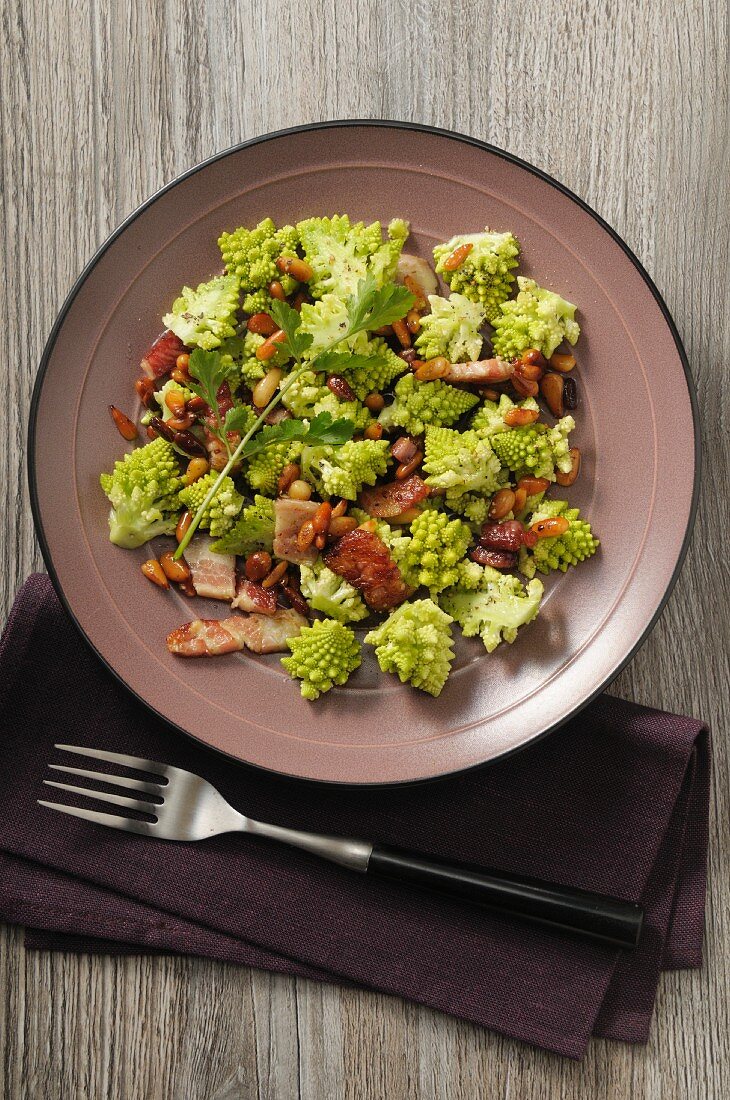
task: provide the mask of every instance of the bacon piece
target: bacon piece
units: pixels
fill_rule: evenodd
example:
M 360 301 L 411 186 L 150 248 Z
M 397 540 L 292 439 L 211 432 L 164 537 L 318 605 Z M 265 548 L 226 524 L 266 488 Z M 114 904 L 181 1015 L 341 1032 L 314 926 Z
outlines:
M 256 612 L 266 615 L 274 615 L 277 610 L 277 604 L 276 595 L 273 589 L 264 589 L 261 585 L 246 578 L 239 578 L 236 590 L 236 595 L 231 605 L 232 609 L 237 609 L 247 612 Z
M 144 374 L 150 378 L 158 378 L 166 374 L 174 368 L 176 359 L 179 355 L 185 352 L 185 346 L 179 338 L 170 330 L 166 330 L 153 344 L 142 359 L 140 365 Z
M 362 491 L 358 499 L 359 506 L 373 516 L 379 518 L 390 518 L 399 515 L 428 496 L 430 490 L 423 480 L 415 474 L 401 481 L 396 481 Z
M 273 543 L 273 554 L 277 558 L 295 563 L 312 562 L 316 559 L 318 552 L 314 545 L 303 551 L 298 547 L 297 536 L 304 522 L 311 520 L 320 505 L 313 501 L 302 501 L 286 497 L 277 498 L 274 506 L 275 516 L 275 531 Z
M 210 548 L 213 540 L 204 536 L 197 536 L 190 543 L 185 552 L 185 558 L 191 570 L 193 585 L 198 596 L 222 600 L 233 600 L 236 594 L 235 587 L 235 556 L 231 554 L 220 554 L 212 552 Z
M 167 635 L 167 648 L 173 654 L 188 657 L 213 656 L 222 655 L 242 650 L 244 646 L 242 639 L 226 627 L 227 620 L 197 619 L 184 624 Z
M 260 654 L 276 652 L 284 652 L 288 651 L 287 639 L 298 634 L 302 627 L 308 625 L 307 619 L 294 609 L 278 609 L 275 615 L 251 614 L 238 620 L 236 628 L 246 647 L 252 651 Z M 231 620 L 225 620 L 224 625 L 228 624 Z
M 514 372 L 514 365 L 499 358 L 493 358 L 484 360 L 460 363 L 451 363 L 443 378 L 445 382 L 481 385 L 503 382 L 510 378 Z
M 186 657 L 217 656 L 241 651 L 245 648 L 260 654 L 287 651 L 286 639 L 299 633 L 300 629 L 307 624 L 307 619 L 292 609 L 278 610 L 275 615 L 250 614 L 245 616 L 235 615 L 222 620 L 206 619 L 193 620 L 172 631 L 167 637 L 167 647 L 172 654 Z
M 342 536 L 324 556 L 325 563 L 334 572 L 343 577 L 361 591 L 365 601 L 374 611 L 386 611 L 407 599 L 412 590 L 406 585 L 397 566 L 384 542 L 374 533 L 358 528 Z

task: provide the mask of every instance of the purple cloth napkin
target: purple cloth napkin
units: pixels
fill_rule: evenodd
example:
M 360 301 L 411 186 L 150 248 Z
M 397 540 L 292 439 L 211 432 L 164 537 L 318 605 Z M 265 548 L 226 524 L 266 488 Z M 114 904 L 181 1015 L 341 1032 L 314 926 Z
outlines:
M 64 613 L 46 576 L 33 575 L 19 593 L 0 646 L 0 919 L 27 925 L 26 945 L 82 951 L 163 951 L 189 953 L 322 980 L 352 983 L 397 994 L 568 1056 L 580 1057 L 591 1034 L 631 1041 L 646 1040 L 661 968 L 700 967 L 706 876 L 709 752 L 707 729 L 697 720 L 657 712 L 604 695 L 559 731 L 522 753 L 478 771 L 424 785 L 379 789 L 340 789 L 299 783 L 241 767 L 169 729 L 127 694 L 91 653 Z M 43 786 L 47 762 L 81 763 L 53 748 L 55 742 L 95 746 L 176 764 L 205 776 L 240 810 L 279 824 L 364 838 L 641 901 L 647 912 L 639 949 L 626 954 L 391 884 L 376 882 L 265 841 L 228 835 L 188 846 L 129 835 L 56 814 L 37 805 L 37 797 L 65 798 Z

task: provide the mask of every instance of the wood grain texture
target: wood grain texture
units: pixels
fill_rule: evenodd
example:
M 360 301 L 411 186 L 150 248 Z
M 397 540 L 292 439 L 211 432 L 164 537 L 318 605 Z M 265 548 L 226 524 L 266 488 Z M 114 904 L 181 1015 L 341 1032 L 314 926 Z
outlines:
M 669 1100 L 730 1096 L 730 781 L 728 741 L 728 599 L 726 554 L 728 445 L 729 308 L 727 6 L 711 0 L 611 0 L 513 0 L 507 5 L 481 0 L 364 0 L 351 6 L 335 0 L 227 0 L 48 0 L 40 4 L 3 0 L 0 36 L 0 107 L 2 126 L 2 217 L 0 303 L 3 349 L 0 448 L 0 596 L 4 611 L 29 571 L 42 567 L 29 514 L 24 471 L 24 438 L 32 383 L 43 343 L 74 277 L 113 227 L 155 189 L 197 161 L 242 139 L 281 127 L 325 118 L 374 117 L 410 119 L 467 132 L 523 156 L 567 183 L 610 222 L 642 260 L 668 301 L 688 350 L 703 414 L 706 474 L 695 538 L 683 573 L 659 625 L 612 689 L 618 695 L 707 718 L 715 736 L 706 963 L 702 972 L 669 974 L 662 979 L 651 1040 L 646 1048 L 594 1041 L 583 1063 L 576 1065 L 399 1000 L 189 959 L 78 958 L 24 952 L 19 930 L 6 927 L 0 940 L 0 1094 L 10 1100 L 203 1100 L 410 1100 L 634 1098 Z

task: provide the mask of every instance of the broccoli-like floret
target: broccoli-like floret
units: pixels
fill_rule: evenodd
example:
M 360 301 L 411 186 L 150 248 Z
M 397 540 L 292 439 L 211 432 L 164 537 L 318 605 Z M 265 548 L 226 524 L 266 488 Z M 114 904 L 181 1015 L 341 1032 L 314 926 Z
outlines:
M 415 687 L 436 697 L 440 694 L 449 674 L 454 655 L 450 624 L 454 620 L 430 599 L 404 603 L 391 613 L 386 621 L 366 635 L 365 642 L 374 646 L 377 660 L 382 671 L 396 673 L 402 683 L 409 682 Z
M 301 419 L 312 417 L 317 403 L 328 396 L 334 396 L 324 383 L 324 375 L 306 369 L 290 383 L 285 379 L 282 387 L 283 393 L 281 401 L 282 405 L 291 411 L 294 416 Z
M 426 360 L 442 356 L 451 362 L 479 360 L 484 340 L 480 331 L 486 320 L 481 304 L 470 300 L 462 294 L 452 293 L 447 299 L 437 295 L 429 295 L 428 299 L 432 312 L 421 317 L 421 325 L 415 344 L 421 358 Z
M 533 577 L 536 571 L 546 574 L 555 569 L 565 572 L 569 566 L 577 564 L 595 554 L 600 542 L 592 533 L 590 524 L 581 519 L 578 508 L 570 508 L 567 501 L 553 500 L 544 500 L 538 504 L 530 519 L 531 525 L 544 519 L 561 516 L 568 520 L 570 525 L 568 529 L 563 535 L 539 539 L 534 548 L 530 552 L 524 547 L 520 551 L 519 568 L 526 577 Z
M 581 330 L 575 319 L 576 306 L 555 293 L 539 286 L 534 280 L 519 276 L 517 280 L 519 292 L 515 299 L 503 302 L 497 315 L 493 321 L 494 333 L 492 344 L 495 354 L 509 360 L 516 358 L 527 348 L 538 348 L 547 359 L 565 338 L 573 346 L 577 341 Z
M 390 459 L 389 444 L 387 440 L 365 440 L 349 441 L 338 447 L 304 447 L 301 461 L 302 477 L 313 485 L 323 497 L 337 496 L 349 500 L 355 500 L 364 485 L 374 485 L 378 477 L 386 473 Z
M 171 392 L 179 393 L 182 398 L 186 401 L 193 397 L 192 391 L 181 385 L 170 377 L 160 389 L 154 393 L 154 397 L 160 407 L 162 420 L 166 421 L 174 416 L 166 403 L 166 397 Z
M 361 341 L 357 349 L 359 355 L 366 355 L 370 361 L 365 364 L 354 359 L 352 367 L 345 363 L 343 367 L 343 374 L 358 398 L 362 400 L 370 393 L 387 391 L 392 382 L 407 369 L 407 363 L 389 347 L 385 340 L 376 336 L 365 344 Z
M 273 500 L 256 494 L 253 503 L 244 507 L 228 532 L 210 546 L 214 553 L 241 555 L 245 557 L 257 550 L 272 550 L 275 524 L 274 505 Z
M 465 390 L 458 389 L 440 380 L 419 383 L 410 372 L 397 382 L 394 390 L 395 400 L 391 405 L 384 408 L 378 419 L 386 430 L 394 426 L 401 426 L 414 435 L 422 434 L 427 425 L 447 426 L 452 424 L 479 402 L 478 396 Z
M 472 429 L 489 438 L 496 432 L 509 430 L 504 421 L 505 414 L 517 406 L 507 394 L 502 394 L 498 403 L 490 400 L 484 400 L 473 416 L 471 423 Z M 527 408 L 539 412 L 539 407 L 533 397 L 520 403 L 519 407 Z
M 251 458 L 245 470 L 245 477 L 253 490 L 267 496 L 275 496 L 279 477 L 285 467 L 288 463 L 297 461 L 301 452 L 301 443 L 283 441 L 271 444 Z
M 300 568 L 300 585 L 301 591 L 311 608 L 343 623 L 358 621 L 366 618 L 369 612 L 357 589 L 352 585 L 327 567 L 319 557 L 313 564 L 301 563 Z
M 490 438 L 491 446 L 502 465 L 513 472 L 517 478 L 527 475 L 555 480 L 555 468 L 568 472 L 572 465 L 569 453 L 569 433 L 576 425 L 570 415 L 564 417 L 552 428 L 539 422 L 493 433 Z
M 375 277 L 379 286 L 393 277 L 399 256 L 409 229 L 402 220 L 395 220 L 388 228 L 388 238 L 383 242 L 380 221 L 367 226 L 362 222 L 352 224 L 346 214 L 332 217 L 313 217 L 298 223 L 297 228 L 306 259 L 314 273 L 307 288 L 315 299 L 332 292 L 342 298 L 355 293 L 360 281 L 371 275 Z
M 458 582 L 458 565 L 464 557 L 473 536 L 468 526 L 459 519 L 450 520 L 446 514 L 432 510 L 425 510 L 410 524 L 410 538 L 399 539 L 392 549 L 404 579 L 407 583 L 416 587 L 424 585 L 434 594 Z
M 227 475 L 222 481 L 217 493 L 205 509 L 199 524 L 201 528 L 209 530 L 212 536 L 219 537 L 227 533 L 233 525 L 235 518 L 241 510 L 245 499 L 237 491 L 231 478 Z M 194 517 L 219 475 L 216 471 L 211 471 L 182 489 L 179 494 L 180 502 Z
M 483 233 L 460 235 L 434 248 L 435 270 L 440 273 L 453 291 L 458 292 L 473 301 L 480 303 L 488 321 L 492 324 L 502 302 L 509 297 L 514 281 L 513 269 L 518 267 L 519 243 L 510 232 L 500 233 L 486 229 Z M 471 243 L 472 247 L 462 264 L 453 271 L 445 271 L 444 264 L 457 248 Z
M 340 345 L 337 350 L 358 349 L 367 345 L 366 335 L 362 333 L 348 339 L 345 345 L 341 342 L 350 324 L 344 299 L 338 295 L 330 293 L 313 303 L 303 302 L 300 312 L 301 322 L 301 331 L 312 335 L 312 343 L 305 353 L 305 358 L 312 359 L 325 348 L 335 345 L 340 341 Z
M 334 686 L 344 684 L 361 662 L 359 645 L 353 631 L 338 621 L 327 619 L 313 622 L 311 626 L 302 627 L 299 635 L 286 639 L 292 656 L 281 659 L 281 663 L 291 676 L 302 680 L 301 694 L 305 699 L 315 700 Z
M 359 401 L 342 401 L 334 394 L 328 390 L 326 395 L 317 401 L 312 411 L 313 416 L 325 412 L 329 412 L 335 420 L 343 418 L 351 420 L 354 426 L 353 433 L 362 433 L 373 421 L 373 417 L 369 410 Z
M 244 302 L 244 310 L 250 313 L 267 311 L 272 301 L 265 288 L 274 280 L 279 281 L 287 295 L 296 288 L 296 281 L 287 275 L 280 273 L 275 262 L 283 254 L 294 255 L 299 242 L 299 235 L 295 227 L 288 225 L 277 229 L 271 218 L 266 218 L 253 229 L 239 227 L 231 233 L 222 233 L 218 242 L 226 269 L 231 276 L 235 276 L 244 292 L 263 292 L 258 298 L 252 294 Z
M 427 474 L 426 483 L 431 489 L 446 490 L 446 506 L 460 512 L 459 500 L 469 493 L 492 494 L 505 482 L 499 459 L 495 455 L 488 439 L 482 437 L 474 430 L 461 432 L 453 429 L 428 425 L 425 434 L 425 457 L 423 468 Z
M 109 516 L 110 540 L 116 545 L 131 549 L 138 547 L 156 536 L 173 534 L 176 524 L 176 514 L 179 510 L 178 492 L 182 483 L 176 454 L 170 443 L 159 437 L 151 442 L 125 455 L 124 459 L 116 462 L 112 473 L 102 473 L 100 477 L 101 487 L 113 506 Z
M 509 574 L 502 574 L 492 569 L 483 569 L 481 578 L 477 578 L 472 570 L 463 573 L 461 586 L 457 585 L 442 594 L 439 601 L 442 608 L 459 623 L 466 638 L 480 635 L 488 652 L 492 652 L 502 640 L 511 644 L 516 639 L 519 627 L 533 620 L 538 613 L 544 585 L 538 580 L 531 580 L 525 589 L 517 578 Z
M 235 276 L 217 276 L 194 289 L 184 287 L 180 296 L 174 301 L 171 312 L 163 316 L 163 323 L 187 346 L 210 350 L 219 347 L 223 340 L 235 334 L 235 319 L 239 304 L 238 281 Z

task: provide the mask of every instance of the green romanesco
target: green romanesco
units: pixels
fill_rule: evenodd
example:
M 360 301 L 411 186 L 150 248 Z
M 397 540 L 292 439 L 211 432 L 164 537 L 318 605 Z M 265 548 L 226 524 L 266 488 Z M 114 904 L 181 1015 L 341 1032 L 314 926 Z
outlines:
M 471 422 L 472 429 L 489 438 L 495 433 L 509 430 L 509 426 L 504 421 L 504 416 L 518 405 L 506 394 L 502 394 L 498 403 L 490 400 L 484 400 L 475 413 Z M 539 413 L 539 407 L 534 398 L 528 398 L 519 403 L 519 407 L 530 409 Z
M 219 537 L 227 533 L 233 525 L 236 517 L 240 512 L 244 502 L 243 496 L 237 492 L 233 480 L 227 475 L 223 480 L 216 494 L 205 509 L 199 524 L 201 528 L 208 529 L 212 537 Z M 216 471 L 211 471 L 179 491 L 180 505 L 184 506 L 192 515 L 196 514 L 219 475 Z
M 517 578 L 510 574 L 501 574 L 497 570 L 486 568 L 481 571 L 481 577 L 477 577 L 473 570 L 463 570 L 460 584 L 442 593 L 439 602 L 443 609 L 459 623 L 466 637 L 480 636 L 488 652 L 492 652 L 502 640 L 511 644 L 516 639 L 519 627 L 531 621 L 537 616 L 543 592 L 543 584 L 538 580 L 531 580 L 525 589 Z
M 352 585 L 327 567 L 319 557 L 313 564 L 301 563 L 300 568 L 300 586 L 302 594 L 312 609 L 323 613 L 330 618 L 345 623 L 358 621 L 366 618 L 369 612 L 357 589 Z
M 409 373 L 397 381 L 394 391 L 395 399 L 391 405 L 384 408 L 378 419 L 386 430 L 398 425 L 414 435 L 422 434 L 427 425 L 450 426 L 479 402 L 478 395 L 458 389 L 440 380 L 428 382 L 418 382 L 413 374 Z
M 242 340 L 240 358 L 236 366 L 238 379 L 251 390 L 272 366 L 279 367 L 284 365 L 287 361 L 287 356 L 283 349 L 277 351 L 274 357 L 264 362 L 256 358 L 256 350 L 264 341 L 264 337 L 255 333 L 247 332 Z
M 362 433 L 367 427 L 373 423 L 373 416 L 366 406 L 359 401 L 342 401 L 334 394 L 328 390 L 327 394 L 317 401 L 312 411 L 314 416 L 324 412 L 329 412 L 335 420 L 343 418 L 351 420 L 354 426 L 353 433 Z
M 266 288 L 273 281 L 279 281 L 288 296 L 298 284 L 290 276 L 280 273 L 275 262 L 282 254 L 295 256 L 300 237 L 295 227 L 288 225 L 277 229 L 271 218 L 266 218 L 253 229 L 239 227 L 231 233 L 223 232 L 218 241 L 224 263 L 229 274 L 236 277 L 247 296 L 242 306 L 247 313 L 268 311 L 272 301 Z
M 257 550 L 272 551 L 275 521 L 273 500 L 256 494 L 253 503 L 245 506 L 228 532 L 212 544 L 211 548 L 215 553 L 235 554 L 245 557 Z
M 375 337 L 363 344 L 362 340 L 358 348 L 358 355 L 366 355 L 367 361 L 352 359 L 352 365 L 344 364 L 342 370 L 343 375 L 358 398 L 362 401 L 370 393 L 381 393 L 387 391 L 393 381 L 407 369 L 407 363 L 389 347 L 385 340 L 379 337 Z
M 292 381 L 282 387 L 283 393 L 281 403 L 286 408 L 297 418 L 310 418 L 315 415 L 314 410 L 316 404 L 332 393 L 325 384 L 325 375 L 307 370 L 302 372 Z
M 399 540 L 392 548 L 405 582 L 416 587 L 424 584 L 433 594 L 457 583 L 459 573 L 457 567 L 464 557 L 472 540 L 472 534 L 469 527 L 459 519 L 450 519 L 445 513 L 426 509 L 410 524 L 410 537 Z
M 483 233 L 460 235 L 443 244 L 436 246 L 433 251 L 437 273 L 441 274 L 452 290 L 481 305 L 488 321 L 492 323 L 501 305 L 510 295 L 514 281 L 513 271 L 518 265 L 519 243 L 511 233 L 498 233 L 486 229 Z M 469 244 L 473 245 L 464 261 L 453 271 L 444 270 L 444 264 L 457 248 Z
M 286 639 L 292 656 L 281 658 L 281 664 L 292 677 L 302 680 L 301 695 L 306 699 L 315 700 L 336 685 L 343 685 L 361 662 L 359 644 L 352 630 L 336 620 L 327 619 L 313 622 L 311 626 L 302 627 L 299 635 Z
M 334 294 L 328 294 L 313 303 L 303 302 L 300 312 L 301 322 L 301 332 L 312 335 L 312 343 L 305 354 L 305 358 L 312 359 L 324 349 L 340 344 L 337 350 L 355 349 L 359 350 L 367 346 L 367 339 L 364 332 L 349 338 L 345 344 L 341 343 L 349 327 L 349 320 L 344 299 Z
M 524 546 L 521 550 L 518 566 L 521 572 L 529 578 L 534 576 L 536 571 L 546 574 L 557 569 L 565 572 L 570 565 L 575 565 L 593 555 L 599 546 L 599 541 L 592 533 L 590 524 L 581 519 L 578 508 L 570 508 L 567 501 L 553 500 L 543 500 L 537 506 L 530 519 L 530 526 L 544 519 L 561 516 L 568 520 L 570 525 L 568 529 L 562 536 L 540 538 L 533 549 L 528 551 Z
M 109 517 L 110 539 L 116 545 L 132 549 L 140 546 L 155 536 L 172 534 L 175 529 L 179 504 L 177 495 L 181 485 L 177 455 L 170 443 L 160 437 L 126 455 L 124 459 L 116 462 L 112 473 L 101 473 L 100 483 L 112 506 Z
M 467 494 L 491 494 L 503 485 L 505 480 L 499 460 L 495 455 L 488 439 L 481 437 L 475 430 L 460 432 L 453 429 L 428 425 L 425 434 L 425 458 L 422 469 L 429 475 L 425 480 L 430 489 L 445 490 L 447 507 L 462 512 L 459 502 Z
M 448 677 L 454 654 L 450 623 L 454 620 L 429 598 L 403 604 L 391 613 L 387 620 L 366 635 L 365 642 L 374 646 L 377 660 L 382 671 L 396 673 L 402 683 L 409 682 L 415 687 L 437 698 Z
M 163 323 L 187 346 L 210 350 L 219 347 L 223 340 L 235 335 L 235 322 L 239 304 L 238 281 L 235 276 L 217 276 L 206 283 L 201 283 L 195 290 L 184 286 L 180 296 L 174 301 L 171 312 L 163 316 Z
M 492 434 L 490 438 L 491 445 L 501 464 L 514 473 L 517 478 L 527 475 L 555 480 L 555 468 L 568 473 L 572 465 L 569 453 L 569 434 L 576 425 L 571 415 L 563 417 L 553 428 L 539 422 Z
M 302 453 L 301 464 L 302 478 L 311 483 L 323 497 L 337 496 L 354 501 L 364 485 L 373 486 L 378 478 L 386 473 L 390 459 L 389 444 L 387 440 L 365 440 L 349 441 L 338 447 L 305 447 Z
M 495 354 L 509 360 L 516 358 L 527 348 L 538 348 L 547 359 L 565 338 L 573 346 L 577 341 L 581 330 L 575 319 L 576 306 L 555 293 L 539 286 L 534 280 L 518 276 L 519 293 L 515 299 L 503 302 L 497 315 L 493 321 L 494 333 L 492 344 Z
M 481 304 L 457 293 L 452 293 L 447 299 L 437 295 L 429 295 L 428 299 L 432 312 L 421 317 L 420 330 L 414 344 L 421 359 L 427 360 L 442 356 L 451 362 L 474 361 L 480 358 L 483 342 L 480 331 L 486 320 Z
M 254 491 L 272 497 L 276 495 L 278 479 L 284 468 L 288 463 L 298 461 L 301 451 L 301 443 L 282 441 L 268 446 L 263 450 L 254 455 L 249 461 L 244 472 L 248 483 Z
M 342 298 L 355 293 L 360 281 L 372 274 L 380 287 L 392 278 L 408 231 L 407 223 L 399 219 L 389 224 L 387 240 L 383 241 L 380 221 L 367 226 L 362 222 L 352 224 L 347 214 L 330 217 L 313 217 L 298 223 L 297 228 L 304 254 L 314 273 L 307 287 L 314 298 L 320 298 L 331 292 Z

